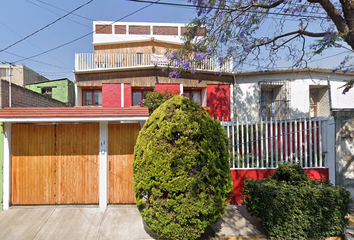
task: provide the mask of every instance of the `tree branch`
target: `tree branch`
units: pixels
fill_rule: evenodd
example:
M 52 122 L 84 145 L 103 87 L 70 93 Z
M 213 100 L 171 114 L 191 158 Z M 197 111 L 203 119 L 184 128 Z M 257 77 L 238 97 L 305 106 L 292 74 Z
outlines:
M 336 26 L 337 30 L 340 32 L 345 33 L 349 32 L 349 28 L 345 20 L 342 16 L 339 10 L 334 6 L 330 0 L 308 0 L 308 2 L 313 3 L 319 3 L 323 8 L 326 12 L 331 20 L 333 21 Z

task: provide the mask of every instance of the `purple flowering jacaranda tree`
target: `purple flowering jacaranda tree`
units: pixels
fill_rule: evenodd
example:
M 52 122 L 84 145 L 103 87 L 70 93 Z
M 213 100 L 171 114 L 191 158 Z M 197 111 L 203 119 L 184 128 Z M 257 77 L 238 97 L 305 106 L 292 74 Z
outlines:
M 248 69 L 259 71 L 277 68 L 281 64 L 287 63 L 288 67 L 308 67 L 308 63 L 314 55 L 319 54 L 330 48 L 340 48 L 349 53 L 342 62 L 338 62 L 337 67 L 332 71 L 354 71 L 354 65 L 351 59 L 354 48 L 354 0 L 218 0 L 187 0 L 196 6 L 196 17 L 189 25 L 188 31 L 184 34 L 184 43 L 179 50 L 170 53 L 171 59 L 182 62 L 178 67 L 177 71 L 190 71 L 191 65 L 184 69 L 182 65 L 187 56 L 197 62 L 203 60 L 207 57 L 215 57 L 221 66 L 232 58 L 235 71 L 241 71 L 246 64 Z

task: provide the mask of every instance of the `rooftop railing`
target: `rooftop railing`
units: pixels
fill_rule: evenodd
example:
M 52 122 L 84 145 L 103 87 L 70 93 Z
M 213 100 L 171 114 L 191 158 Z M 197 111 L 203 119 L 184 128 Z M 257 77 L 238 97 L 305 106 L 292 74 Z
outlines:
M 134 54 L 106 53 L 75 53 L 75 71 L 88 71 L 108 69 L 131 68 L 135 67 L 152 66 L 159 66 L 164 67 L 168 66 L 169 62 L 167 58 L 163 55 L 151 54 L 144 54 L 140 53 Z M 233 72 L 233 62 L 231 61 L 227 62 L 220 66 L 219 61 L 215 58 L 207 58 L 200 62 L 192 62 L 190 67 L 196 70 L 212 71 L 219 72 Z M 171 66 L 172 67 L 177 65 L 172 63 Z

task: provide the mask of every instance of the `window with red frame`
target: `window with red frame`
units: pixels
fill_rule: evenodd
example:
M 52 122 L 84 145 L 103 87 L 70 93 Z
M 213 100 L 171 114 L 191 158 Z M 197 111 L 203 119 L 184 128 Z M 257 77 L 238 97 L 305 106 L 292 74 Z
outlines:
M 147 94 L 150 92 L 152 92 L 152 90 L 133 90 L 132 93 L 132 105 L 135 106 L 139 104 L 142 100 L 143 99 L 145 99 Z
M 185 90 L 184 89 L 183 94 L 187 97 L 192 101 L 193 101 L 199 105 L 202 105 L 202 99 L 201 90 Z
M 83 94 L 82 105 L 85 106 L 101 106 L 102 104 L 102 90 L 83 90 Z

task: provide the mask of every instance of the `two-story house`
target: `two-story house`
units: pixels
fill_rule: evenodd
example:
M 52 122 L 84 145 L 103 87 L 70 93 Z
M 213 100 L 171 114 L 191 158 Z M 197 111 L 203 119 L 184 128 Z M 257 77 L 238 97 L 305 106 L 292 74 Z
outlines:
M 118 22 L 112 24 L 108 22 L 94 22 L 93 44 L 94 48 L 94 53 L 76 53 L 75 59 L 76 106 L 126 107 L 138 105 L 147 93 L 151 91 L 163 91 L 167 89 L 187 96 L 198 104 L 207 108 L 212 116 L 221 120 L 230 120 L 231 110 L 230 100 L 234 79 L 232 72 L 232 64 L 227 68 L 220 69 L 209 58 L 206 63 L 196 67 L 204 80 L 199 84 L 197 74 L 186 73 L 178 79 L 169 78 L 168 73 L 161 71 L 169 62 L 164 55 L 167 49 L 173 50 L 179 48 L 182 43 L 182 36 L 187 29 L 185 24 L 149 23 L 138 23 Z M 215 75 L 222 70 L 223 76 Z M 204 34 L 201 29 L 200 34 Z

